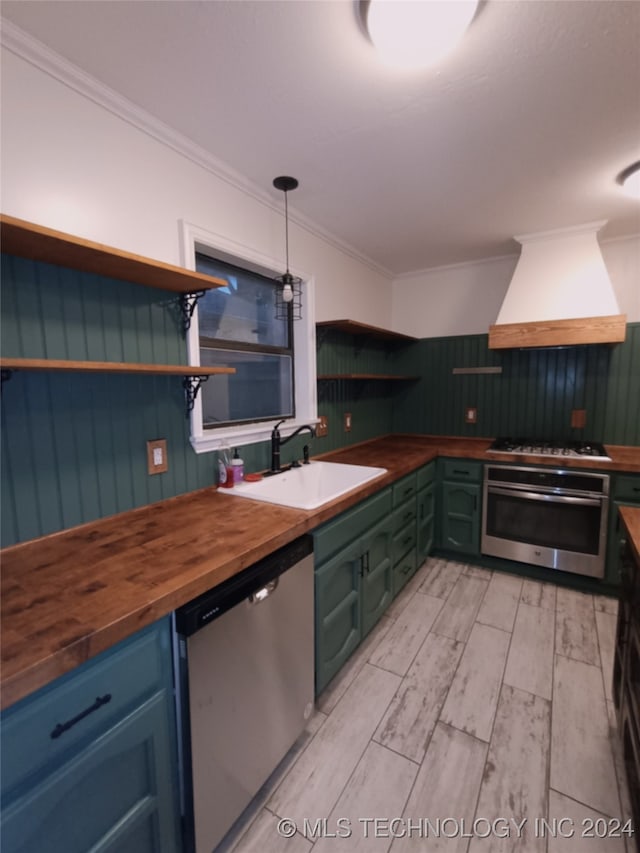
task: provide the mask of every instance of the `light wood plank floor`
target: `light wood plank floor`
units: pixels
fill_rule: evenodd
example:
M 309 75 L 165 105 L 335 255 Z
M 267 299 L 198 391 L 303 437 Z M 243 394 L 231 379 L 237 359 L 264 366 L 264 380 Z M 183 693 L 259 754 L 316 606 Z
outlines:
M 518 853 L 635 853 L 635 840 L 615 832 L 630 814 L 610 690 L 617 604 L 612 600 L 431 557 L 420 569 L 377 626 L 319 698 L 306 731 L 217 850 L 221 853 L 310 853 L 414 851 L 469 853 L 511 851 Z

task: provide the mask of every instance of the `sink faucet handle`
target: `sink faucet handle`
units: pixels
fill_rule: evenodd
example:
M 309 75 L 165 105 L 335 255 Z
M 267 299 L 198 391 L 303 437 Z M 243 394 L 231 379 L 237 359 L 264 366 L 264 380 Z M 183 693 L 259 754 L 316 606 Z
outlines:
M 284 423 L 285 423 L 286 419 L 282 419 L 274 426 L 273 430 L 273 434 L 277 434 L 279 430 L 279 426 Z
M 309 464 L 309 446 L 310 445 L 306 444 L 303 447 L 303 463 L 305 464 Z

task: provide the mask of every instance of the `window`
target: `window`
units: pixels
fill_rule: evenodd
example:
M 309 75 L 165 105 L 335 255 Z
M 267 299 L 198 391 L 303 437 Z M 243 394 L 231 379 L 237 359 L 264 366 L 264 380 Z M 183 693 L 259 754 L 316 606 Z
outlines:
M 223 393 L 218 383 L 208 383 L 202 386 L 202 417 L 205 430 L 227 425 L 295 417 L 293 320 L 275 319 L 275 281 L 260 274 L 196 253 L 196 270 L 223 279 L 228 285 L 207 292 L 198 304 L 200 364 L 210 366 L 232 366 L 237 372 L 228 378 Z
M 187 337 L 188 360 L 190 364 L 217 364 L 235 366 L 237 374 L 212 376 L 202 384 L 190 416 L 192 446 L 197 454 L 217 450 L 223 442 L 238 446 L 269 440 L 274 424 L 283 417 L 287 422 L 279 429 L 283 437 L 292 433 L 299 425 L 317 423 L 314 280 L 295 268 L 291 271 L 302 279 L 302 319 L 289 322 L 276 321 L 273 300 L 274 277 L 283 273 L 282 262 L 228 238 L 183 221 L 181 225 L 182 256 L 185 267 L 224 278 L 228 285 L 207 292 L 198 302 Z

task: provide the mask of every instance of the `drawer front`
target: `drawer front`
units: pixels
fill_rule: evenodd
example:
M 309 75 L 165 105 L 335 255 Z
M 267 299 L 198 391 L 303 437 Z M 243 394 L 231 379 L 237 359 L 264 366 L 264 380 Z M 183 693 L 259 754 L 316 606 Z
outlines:
M 171 676 L 170 626 L 167 618 L 86 663 L 73 672 L 12 707 L 2 717 L 1 733 L 2 751 L 2 790 L 3 794 L 37 771 L 72 755 L 112 726 L 145 698 L 164 685 Z M 52 737 L 64 724 L 72 724 L 57 736 Z
M 375 524 L 391 512 L 392 504 L 391 488 L 387 488 L 371 497 L 312 532 L 314 543 L 315 562 L 317 566 L 362 535 L 366 530 Z
M 452 480 L 474 482 L 480 482 L 482 478 L 482 469 L 483 463 L 471 460 L 445 459 L 442 463 L 442 475 L 444 480 Z
M 397 595 L 415 573 L 417 565 L 416 549 L 406 554 L 394 568 L 393 573 L 394 597 Z
M 426 520 L 435 516 L 435 485 L 430 486 L 425 488 L 418 493 L 417 504 L 417 510 L 418 522 L 419 524 Z
M 417 477 L 415 472 L 404 477 L 392 485 L 393 495 L 393 506 L 396 507 L 401 505 L 414 495 L 416 494 L 417 488 Z
M 394 534 L 402 529 L 409 524 L 416 522 L 417 512 L 416 500 L 411 498 L 393 511 L 392 522 L 392 530 Z
M 393 536 L 393 562 L 395 566 L 409 550 L 415 549 L 417 538 L 417 531 L 415 523 L 410 523 Z
M 417 471 L 417 489 L 419 491 L 433 482 L 434 482 L 436 473 L 436 466 L 435 459 Z
M 640 476 L 628 475 L 621 475 L 616 476 L 613 491 L 613 496 L 615 499 L 624 500 L 640 503 Z

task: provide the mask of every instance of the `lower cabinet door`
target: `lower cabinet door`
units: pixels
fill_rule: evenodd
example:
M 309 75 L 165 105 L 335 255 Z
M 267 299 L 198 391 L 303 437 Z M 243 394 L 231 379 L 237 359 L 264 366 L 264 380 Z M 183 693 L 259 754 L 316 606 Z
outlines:
M 178 822 L 177 792 L 174 783 L 176 772 L 171 753 L 167 703 L 171 700 L 165 689 L 153 696 L 54 772 L 34 784 L 12 802 L 3 806 L 1 832 L 3 853 L 157 853 L 178 853 L 181 845 Z
M 316 695 L 320 692 L 337 672 L 361 641 L 360 597 L 362 560 L 359 542 L 358 544 L 345 549 L 317 569 L 315 573 L 316 643 Z
M 442 486 L 442 517 L 441 544 L 444 549 L 465 553 L 480 554 L 480 485 L 466 483 L 444 482 Z
M 610 515 L 608 527 L 608 534 L 605 573 L 605 580 L 616 586 L 620 586 L 621 580 L 621 556 L 623 545 L 627 535 L 619 515 L 619 509 L 623 506 L 640 506 L 637 502 L 615 500 L 610 502 Z
M 388 518 L 369 532 L 362 540 L 363 561 L 363 569 L 361 593 L 362 627 L 362 638 L 367 635 L 378 621 L 391 602 L 393 596 L 392 581 L 392 520 Z

